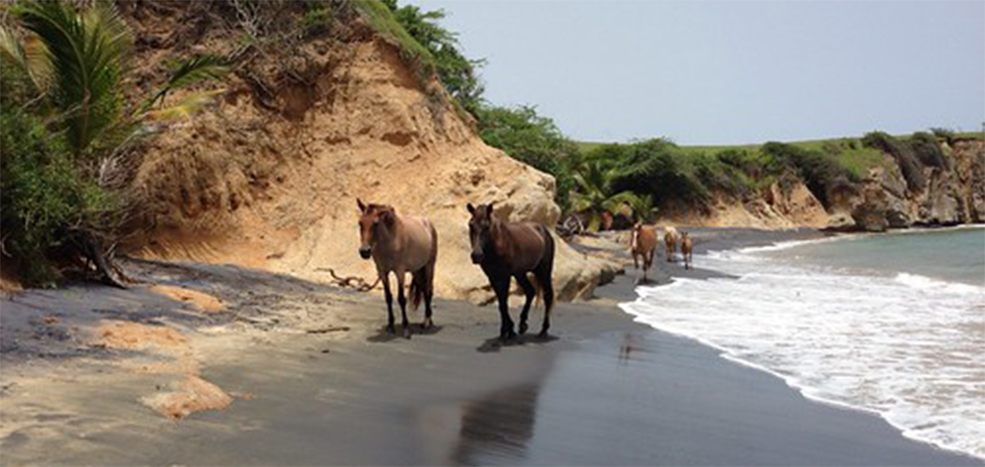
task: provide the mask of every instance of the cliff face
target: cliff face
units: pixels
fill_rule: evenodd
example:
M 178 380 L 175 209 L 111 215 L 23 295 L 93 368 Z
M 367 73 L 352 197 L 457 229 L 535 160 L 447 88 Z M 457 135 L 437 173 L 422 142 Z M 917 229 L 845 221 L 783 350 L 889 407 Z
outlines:
M 427 216 L 435 225 L 440 239 L 435 289 L 440 296 L 485 301 L 492 297 L 484 274 L 469 261 L 466 203 L 496 202 L 497 213 L 505 218 L 555 224 L 560 212 L 554 201 L 555 179 L 486 146 L 443 96 L 438 82 L 421 82 L 401 57 L 399 50 L 355 17 L 331 38 L 304 40 L 282 54 L 255 57 L 248 72 L 237 72 L 219 106 L 194 118 L 191 123 L 164 133 L 150 143 L 133 185 L 143 211 L 139 222 L 146 229 L 132 244 L 143 256 L 229 263 L 290 274 L 315 281 L 330 279 L 325 269 L 375 280 L 374 264 L 359 257 L 356 199 L 393 205 L 398 213 Z M 146 69 L 155 69 L 166 48 L 184 47 L 215 53 L 236 47 L 235 35 L 218 28 L 200 27 L 190 31 L 194 41 L 173 37 L 185 33 L 181 24 L 191 8 L 178 5 L 168 12 L 130 18 L 139 41 L 150 45 L 138 58 Z M 604 270 L 615 266 L 588 258 L 559 241 L 554 287 L 561 299 L 588 298 Z M 174 23 L 168 40 L 156 40 L 155 31 L 169 29 L 167 22 Z
M 826 209 L 804 184 L 798 182 L 783 190 L 776 182 L 750 199 L 740 201 L 719 195 L 707 211 L 672 205 L 662 213 L 665 223 L 717 227 L 751 227 L 767 229 L 783 229 L 799 227 L 825 228 L 844 230 L 884 231 L 888 229 L 916 226 L 942 226 L 985 222 L 985 141 L 978 139 L 956 139 L 952 145 L 941 143 L 946 164 L 940 167 L 924 166 L 920 168 L 926 181 L 922 189 L 911 190 L 898 163 L 892 156 L 884 153 L 882 165 L 871 169 L 866 178 L 854 187 L 827 194 L 830 205 Z
M 825 228 L 838 220 L 839 216 L 829 214 L 818 200 L 804 184 L 798 182 L 784 190 L 777 182 L 770 185 L 761 195 L 742 201 L 722 196 L 717 197 L 707 212 L 683 206 L 671 206 L 662 213 L 664 223 L 682 225 L 713 227 L 750 227 L 764 229 L 790 229 L 800 227 Z
M 884 166 L 872 169 L 860 187 L 859 194 L 852 202 L 851 214 L 857 228 L 869 231 L 883 231 L 889 228 L 903 228 L 913 226 L 942 226 L 966 223 L 985 223 L 985 141 L 965 139 L 955 141 L 953 147 L 944 144 L 944 153 L 949 154 L 948 163 L 943 167 L 922 167 L 927 183 L 922 190 L 910 190 L 899 167 L 891 157 L 886 154 Z

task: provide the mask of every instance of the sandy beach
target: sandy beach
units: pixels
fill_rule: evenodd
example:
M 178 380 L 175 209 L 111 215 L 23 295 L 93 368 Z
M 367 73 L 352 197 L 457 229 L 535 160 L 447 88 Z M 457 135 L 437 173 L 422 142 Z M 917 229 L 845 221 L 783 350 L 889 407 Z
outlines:
M 634 322 L 615 305 L 635 299 L 633 269 L 599 290 L 593 302 L 558 305 L 554 320 L 554 338 L 544 341 L 529 336 L 502 347 L 495 339 L 499 317 L 493 308 L 452 301 L 436 301 L 434 330 L 403 340 L 382 333 L 385 311 L 379 292 L 355 293 L 283 276 L 232 267 L 135 262 L 130 265 L 146 281 L 199 293 L 155 292 L 143 286 L 123 292 L 84 284 L 54 291 L 29 291 L 3 299 L 3 373 L 0 439 L 3 465 L 406 465 L 441 464 L 570 465 L 982 465 L 982 461 L 909 440 L 878 416 L 812 402 L 774 376 L 722 359 L 715 350 Z M 695 231 L 701 250 L 819 236 L 815 231 L 776 233 L 739 229 Z M 680 274 L 700 278 L 710 273 L 699 269 L 688 271 L 659 259 L 656 264 L 658 283 Z M 144 340 L 129 340 L 118 331 L 120 321 L 140 326 Z M 531 323 L 539 323 L 541 311 L 533 310 Z M 162 399 L 178 407 L 161 408 Z

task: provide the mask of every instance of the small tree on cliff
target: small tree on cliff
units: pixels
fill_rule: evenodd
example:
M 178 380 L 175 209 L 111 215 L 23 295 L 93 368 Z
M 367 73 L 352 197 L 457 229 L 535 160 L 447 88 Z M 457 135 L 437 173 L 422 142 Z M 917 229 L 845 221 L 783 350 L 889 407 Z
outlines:
M 122 89 L 128 69 L 125 61 L 130 49 L 131 35 L 113 3 L 99 0 L 80 10 L 71 2 L 31 2 L 17 3 L 9 9 L 24 33 L 19 35 L 11 28 L 0 26 L 0 60 L 4 69 L 3 92 L 14 89 L 21 102 L 4 98 L 3 114 L 6 126 L 17 126 L 24 131 L 4 132 L 3 208 L 4 246 L 9 241 L 15 252 L 33 252 L 21 261 L 40 263 L 56 247 L 61 255 L 78 256 L 94 263 L 107 282 L 123 286 L 111 271 L 104 245 L 112 242 L 111 233 L 120 219 L 119 204 L 109 200 L 115 183 L 125 180 L 116 167 L 136 168 L 123 149 L 138 136 L 147 134 L 145 123 L 185 116 L 203 105 L 216 92 L 192 93 L 170 108 L 155 108 L 170 91 L 206 79 L 219 77 L 226 70 L 222 60 L 215 57 L 198 57 L 179 64 L 160 88 L 130 113 L 125 110 Z

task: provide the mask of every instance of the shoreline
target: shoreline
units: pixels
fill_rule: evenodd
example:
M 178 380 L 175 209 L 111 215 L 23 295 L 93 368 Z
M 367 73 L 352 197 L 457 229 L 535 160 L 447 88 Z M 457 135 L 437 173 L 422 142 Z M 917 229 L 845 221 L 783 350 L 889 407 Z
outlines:
M 638 303 L 646 303 L 646 295 L 637 294 L 635 300 L 620 304 L 620 307 L 636 321 L 668 334 L 692 340 L 719 352 L 722 358 L 739 365 L 765 373 L 778 379 L 810 401 L 838 408 L 874 415 L 890 425 L 904 437 L 913 441 L 933 446 L 941 450 L 981 461 L 985 458 L 965 449 L 948 444 L 943 441 L 923 436 L 911 426 L 892 419 L 887 411 L 865 406 L 862 402 L 842 401 L 823 394 L 823 389 L 803 381 L 804 375 L 784 374 L 765 365 L 756 363 L 736 354 L 736 350 L 690 331 L 671 327 L 662 327 L 648 323 L 644 314 L 634 310 L 633 306 Z M 722 250 L 746 254 L 754 252 L 783 250 L 800 246 L 859 239 L 880 237 L 886 234 L 915 235 L 952 231 L 979 230 L 985 228 L 985 225 L 959 225 L 955 226 L 912 229 L 908 229 L 882 233 L 840 233 L 803 240 L 786 240 L 763 245 L 745 245 L 728 250 Z M 913 272 L 868 271 L 874 277 L 885 278 L 905 276 L 921 278 L 936 284 L 947 284 L 951 286 L 970 287 L 981 290 L 982 285 L 965 282 L 960 280 L 926 276 Z M 673 284 L 657 284 L 649 286 L 653 290 L 663 289 Z
M 139 401 L 169 379 L 163 375 L 123 370 L 105 359 L 135 358 L 134 351 L 67 356 L 43 362 L 33 372 L 14 363 L 14 375 L 4 371 L 2 447 L 6 464 L 303 465 L 478 464 L 639 464 L 664 465 L 715 464 L 890 464 L 983 465 L 980 459 L 958 455 L 906 438 L 878 416 L 813 402 L 780 379 L 725 359 L 716 349 L 639 324 L 617 306 L 636 297 L 633 270 L 600 289 L 592 302 L 558 304 L 554 318 L 556 338 L 545 342 L 527 336 L 515 345 L 497 346 L 498 315 L 493 308 L 442 300 L 435 301 L 435 332 L 398 340 L 381 333 L 385 313 L 379 293 L 352 293 L 287 277 L 223 266 L 154 266 L 148 276 L 218 296 L 227 311 L 182 323 L 162 311 L 166 298 L 126 315 L 140 322 L 177 326 L 189 340 L 192 355 L 201 361 L 201 377 L 237 396 L 225 410 L 197 412 L 177 422 L 163 418 Z M 782 234 L 721 231 L 720 244 L 749 245 L 773 241 Z M 657 282 L 669 280 L 676 270 L 693 278 L 712 273 L 701 269 L 685 271 L 679 264 L 671 268 L 655 260 Z M 62 295 L 80 291 L 44 292 L 45 305 Z M 98 304 L 106 317 L 120 297 Z M 543 312 L 536 306 L 530 316 L 535 329 Z M 138 349 L 136 357 L 150 361 L 162 359 Z M 799 232 L 793 237 L 824 236 L 816 232 Z M 519 299 L 513 296 L 511 310 L 516 316 Z

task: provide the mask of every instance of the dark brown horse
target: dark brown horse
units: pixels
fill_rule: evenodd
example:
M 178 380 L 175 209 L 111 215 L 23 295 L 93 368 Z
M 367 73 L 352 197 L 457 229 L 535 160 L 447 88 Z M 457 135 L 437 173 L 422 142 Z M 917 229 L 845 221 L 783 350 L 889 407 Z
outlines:
M 432 312 L 433 281 L 437 254 L 437 235 L 434 227 L 427 219 L 407 216 L 398 216 L 392 206 L 375 204 L 365 205 L 360 199 L 356 200 L 361 213 L 359 221 L 361 239 L 360 256 L 365 259 L 372 257 L 376 265 L 379 277 L 383 284 L 388 313 L 387 332 L 395 333 L 392 295 L 389 284 L 389 273 L 393 271 L 397 280 L 398 300 L 402 313 L 403 335 L 409 338 L 409 324 L 406 312 L 406 299 L 404 293 L 405 273 L 410 272 L 412 276 L 410 292 L 414 309 L 424 300 L 426 312 L 422 327 L 426 329 L 433 325 Z
M 520 316 L 519 333 L 524 334 L 528 328 L 527 323 L 530 308 L 539 288 L 543 295 L 546 310 L 539 337 L 547 337 L 550 324 L 550 316 L 553 305 L 552 273 L 555 251 L 554 240 L 545 226 L 536 224 L 504 222 L 493 217 L 493 207 L 492 203 L 475 207 L 469 203 L 467 207 L 472 216 L 469 223 L 469 231 L 472 249 L 471 257 L 474 264 L 479 264 L 486 275 L 497 297 L 501 319 L 500 340 L 506 340 L 516 336 L 508 308 L 508 297 L 511 278 L 515 278 L 525 294 L 526 300 Z M 528 279 L 528 273 L 533 273 L 536 286 Z

